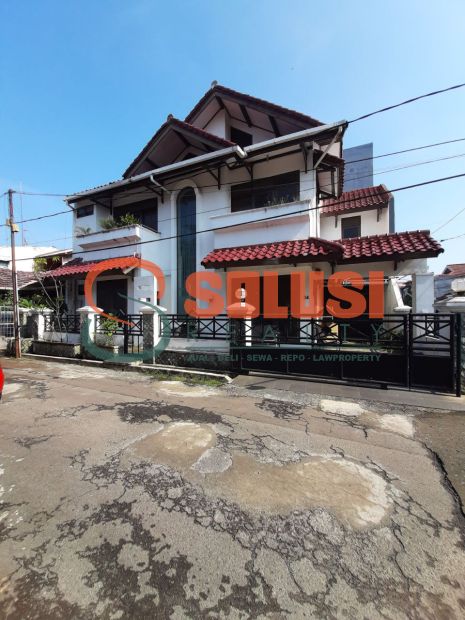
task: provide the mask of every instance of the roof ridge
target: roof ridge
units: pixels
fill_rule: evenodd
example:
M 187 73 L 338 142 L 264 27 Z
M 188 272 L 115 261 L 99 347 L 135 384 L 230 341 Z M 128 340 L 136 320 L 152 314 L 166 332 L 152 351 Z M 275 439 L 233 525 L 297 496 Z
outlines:
M 227 87 L 220 84 L 215 84 L 209 88 L 185 118 L 186 122 L 189 122 L 198 112 L 211 95 L 217 92 L 235 97 L 242 98 L 252 103 L 273 109 L 277 112 L 299 118 L 303 121 L 309 121 L 315 124 L 315 126 L 326 124 L 306 114 L 254 96 Z
M 352 240 L 374 239 L 377 238 L 384 238 L 392 236 L 411 234 L 417 234 L 421 233 L 422 234 L 431 235 L 430 230 L 426 229 L 421 230 L 401 231 L 396 232 L 379 234 L 373 235 L 368 235 L 343 239 L 339 240 L 342 242 Z

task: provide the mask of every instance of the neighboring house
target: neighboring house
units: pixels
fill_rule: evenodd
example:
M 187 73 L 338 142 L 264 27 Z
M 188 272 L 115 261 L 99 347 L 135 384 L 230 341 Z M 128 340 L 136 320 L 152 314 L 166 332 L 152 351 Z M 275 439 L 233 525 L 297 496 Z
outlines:
M 60 252 L 61 251 L 52 246 L 43 246 L 18 245 L 15 249 L 15 254 L 17 262 L 17 269 L 26 272 L 32 272 L 34 269 L 34 257 Z M 4 268 L 11 269 L 11 247 L 9 246 L 0 246 L 0 268 Z
M 450 264 L 445 267 L 442 274 L 436 275 L 434 280 L 435 294 L 435 299 L 439 300 L 444 298 L 448 295 L 452 293 L 451 284 L 455 279 L 461 278 L 465 278 L 465 263 L 460 264 Z
M 305 271 L 320 270 L 327 276 L 342 270 L 356 270 L 366 278 L 370 270 L 385 271 L 386 289 L 394 287 L 386 297 L 386 312 L 392 312 L 402 300 L 395 280 L 398 276 L 427 274 L 427 260 L 443 251 L 427 230 L 394 233 L 394 208 L 391 193 L 382 185 L 343 192 L 344 166 L 342 143 L 347 121 L 325 124 L 309 116 L 213 83 L 211 87 L 183 121 L 170 115 L 124 172 L 122 179 L 68 196 L 67 201 L 74 211 L 73 260 L 50 273 L 66 281 L 67 305 L 71 312 L 85 304 L 83 285 L 86 274 L 106 258 L 136 255 L 160 265 L 165 275 L 166 286 L 163 298 L 159 298 L 155 277 L 138 269 L 109 271 L 97 278 L 94 295 L 98 306 L 111 313 L 136 313 L 145 301 L 158 302 L 171 313 L 184 314 L 185 278 L 194 271 L 211 270 L 220 274 L 224 286 L 227 270 L 275 271 L 279 273 L 279 297 L 281 305 L 289 302 L 289 275 L 295 267 Z
M 31 285 L 34 289 L 38 284 L 37 280 L 33 272 L 17 271 L 17 275 L 18 289 L 20 292 L 23 289 L 29 288 Z M 0 294 L 4 294 L 9 292 L 13 290 L 12 277 L 12 273 L 11 269 L 4 268 L 0 268 Z
M 19 296 L 24 297 L 42 291 L 43 287 L 33 270 L 34 264 L 33 260 L 41 258 L 44 259 L 40 269 L 47 271 L 54 269 L 66 263 L 69 259 L 72 253 L 72 249 L 63 250 L 59 250 L 55 248 L 51 252 L 48 247 L 46 253 L 36 254 L 30 264 L 28 254 L 24 252 L 19 253 L 25 257 L 27 266 L 31 265 L 31 271 L 26 271 L 21 269 L 22 265 L 22 261 L 18 261 L 17 266 L 17 279 Z M 0 267 L 0 293 L 6 293 L 13 290 L 12 280 L 11 259 L 3 261 L 10 267 Z M 45 286 L 53 295 L 54 291 L 51 281 L 44 281 Z M 21 246 L 15 250 L 23 248 L 29 248 L 32 246 Z

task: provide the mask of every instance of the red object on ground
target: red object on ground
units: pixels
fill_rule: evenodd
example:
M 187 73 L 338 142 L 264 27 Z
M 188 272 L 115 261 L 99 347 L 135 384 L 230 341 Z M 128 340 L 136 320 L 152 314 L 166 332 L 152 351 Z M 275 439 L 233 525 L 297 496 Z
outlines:
M 0 366 L 0 400 L 2 397 L 4 382 L 4 373 L 2 368 Z

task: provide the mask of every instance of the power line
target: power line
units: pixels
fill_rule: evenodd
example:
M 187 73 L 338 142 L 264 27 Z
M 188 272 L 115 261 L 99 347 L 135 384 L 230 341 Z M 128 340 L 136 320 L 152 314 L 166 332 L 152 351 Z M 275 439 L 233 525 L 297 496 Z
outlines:
M 433 231 L 433 233 L 437 232 L 439 230 L 444 227 L 452 221 L 457 217 L 463 212 L 465 211 L 465 207 L 460 210 L 457 213 L 444 223 L 438 227 Z
M 458 238 L 465 237 L 465 233 L 464 233 L 451 237 L 443 239 L 440 240 L 441 243 L 456 239 Z
M 384 170 L 373 172 L 374 176 L 402 170 L 414 167 L 447 160 L 465 157 L 465 153 L 462 153 L 453 155 L 404 165 Z M 69 209 L 37 217 L 20 220 L 15 223 L 20 224 L 36 221 L 64 214 L 68 214 L 76 210 L 70 207 Z M 220 211 L 229 211 L 229 207 L 222 207 L 201 212 L 204 214 Z M 286 183 L 277 184 L 273 182 L 268 185 L 264 185 L 263 188 L 278 188 L 289 184 Z M 371 176 L 371 174 L 346 178 L 347 181 L 359 180 Z M 301 183 L 300 189 L 306 191 L 315 189 L 315 185 L 312 184 L 307 187 L 305 183 Z M 217 184 L 197 186 L 198 189 L 217 187 Z M 171 217 L 159 220 L 158 223 L 175 220 L 176 218 Z M 136 196 L 146 194 L 146 190 L 134 193 L 130 196 Z M 331 183 L 319 186 L 320 188 L 331 187 Z M 418 150 L 416 149 L 406 149 L 409 150 Z M 418 147 L 422 149 L 427 147 Z M 231 185 L 226 183 L 223 185 Z M 382 155 L 378 157 L 384 157 Z
M 248 222 L 240 222 L 212 228 L 201 230 L 194 233 L 187 233 L 169 236 L 157 239 L 143 241 L 121 245 L 109 246 L 103 248 L 87 250 L 83 250 L 78 252 L 73 252 L 73 255 L 78 255 L 123 248 L 130 247 L 140 246 L 153 243 L 166 241 L 186 237 L 197 236 L 204 233 L 211 232 L 215 232 L 220 230 L 229 229 L 247 224 L 259 223 L 298 214 L 308 213 L 310 211 L 319 210 L 323 206 L 317 206 L 286 213 L 247 221 Z M 407 190 L 442 182 L 465 177 L 465 172 L 458 174 L 449 176 L 400 187 L 385 191 L 386 195 L 393 193 Z M 29 260 L 35 257 L 23 258 L 17 260 Z M 341 201 L 340 204 L 343 204 L 349 201 Z
M 370 157 L 347 161 L 346 164 L 358 163 L 401 154 L 414 151 L 421 150 L 454 143 L 458 142 L 465 141 L 465 137 L 420 146 L 407 148 L 400 150 Z M 58 197 L 65 197 L 70 194 L 49 193 L 33 192 L 27 192 L 14 190 L 15 193 L 31 196 Z M 216 183 L 200 186 L 199 189 L 213 187 L 217 187 Z M 191 178 L 205 174 L 205 170 L 200 172 L 190 175 Z M 0 195 L 0 197 L 4 196 L 8 193 L 7 191 Z M 223 168 L 226 164 L 222 163 L 221 165 Z M 156 168 L 153 172 L 156 173 Z M 64 211 L 60 213 L 67 213 Z
M 345 161 L 346 164 L 350 164 L 373 160 L 386 157 L 424 149 L 450 144 L 458 142 L 465 141 L 465 137 L 461 138 L 444 141 L 416 147 L 409 148 L 393 152 L 383 154 L 375 156 L 353 160 Z
M 465 83 L 461 83 L 446 88 L 434 91 L 418 96 L 405 100 L 399 103 L 388 106 L 363 115 L 349 121 L 347 122 L 350 124 L 396 108 L 418 101 L 418 100 L 430 97 L 450 91 L 462 88 L 465 86 Z

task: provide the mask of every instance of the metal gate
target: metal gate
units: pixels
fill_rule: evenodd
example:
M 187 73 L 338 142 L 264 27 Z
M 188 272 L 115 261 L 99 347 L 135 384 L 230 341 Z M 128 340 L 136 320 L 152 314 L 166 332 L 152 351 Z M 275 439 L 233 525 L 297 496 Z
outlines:
M 124 320 L 124 323 L 104 317 L 101 315 L 96 315 L 95 320 L 95 333 L 107 338 L 107 344 L 117 345 L 122 350 L 124 354 L 131 353 L 140 353 L 143 349 L 143 320 L 141 314 L 128 314 L 117 317 Z
M 14 319 L 13 308 L 8 306 L 0 306 L 0 336 L 7 337 L 14 337 Z
M 384 387 L 404 387 L 410 389 L 423 389 L 460 394 L 461 386 L 461 316 L 453 314 L 409 314 L 405 315 L 388 315 L 378 320 L 364 316 L 348 320 L 327 316 L 316 319 L 298 320 L 294 319 L 274 320 L 260 318 L 250 321 L 236 321 L 231 349 L 234 368 L 237 372 L 261 371 L 358 384 L 374 384 Z

